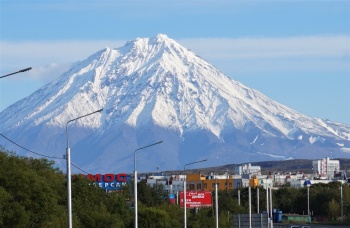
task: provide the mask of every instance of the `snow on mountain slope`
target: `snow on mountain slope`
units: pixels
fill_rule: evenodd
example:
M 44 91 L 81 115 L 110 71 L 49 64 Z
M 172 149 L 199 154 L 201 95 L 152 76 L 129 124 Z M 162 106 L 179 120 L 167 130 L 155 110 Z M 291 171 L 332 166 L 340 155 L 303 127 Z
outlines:
M 236 163 L 263 160 L 271 160 L 275 157 L 296 158 L 320 158 L 327 156 L 350 157 L 350 127 L 346 125 L 303 115 L 224 75 L 217 69 L 191 51 L 183 47 L 165 35 L 160 34 L 152 38 L 138 38 L 134 41 L 129 41 L 122 47 L 114 49 L 106 48 L 92 55 L 85 60 L 77 64 L 55 81 L 46 85 L 26 98 L 15 103 L 0 113 L 0 132 L 22 145 L 52 155 L 63 155 L 65 148 L 65 129 L 67 121 L 104 107 L 103 112 L 84 118 L 69 125 L 69 132 L 73 132 L 71 143 L 77 163 L 91 171 L 104 170 L 109 171 L 117 169 L 132 170 L 132 150 L 163 139 L 164 143 L 154 148 L 150 148 L 150 153 L 141 161 L 140 166 L 147 170 L 160 164 L 164 169 L 175 169 L 192 159 L 208 158 L 208 165 L 231 162 Z M 16 149 L 8 142 L 1 140 L 0 144 Z

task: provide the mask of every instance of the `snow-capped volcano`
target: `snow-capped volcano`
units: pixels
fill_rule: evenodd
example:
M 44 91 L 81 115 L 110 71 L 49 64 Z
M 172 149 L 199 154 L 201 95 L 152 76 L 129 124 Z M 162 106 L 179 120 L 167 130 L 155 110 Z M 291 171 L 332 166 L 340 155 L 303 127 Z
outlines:
M 73 66 L 70 70 L 26 98 L 15 103 L 0 113 L 0 132 L 17 143 L 33 151 L 51 156 L 63 157 L 66 146 L 66 127 L 68 121 L 102 108 L 102 112 L 72 122 L 68 125 L 72 162 L 90 172 L 129 172 L 133 170 L 133 156 L 136 149 L 162 140 L 163 143 L 136 154 L 138 171 L 154 171 L 158 165 L 163 169 L 181 169 L 184 164 L 204 158 L 208 158 L 207 166 L 277 159 L 301 158 L 350 157 L 350 126 L 316 118 L 308 117 L 270 99 L 259 92 L 244 85 L 224 75 L 212 65 L 165 35 L 160 34 L 152 38 L 138 38 L 117 49 L 105 48 Z M 27 151 L 22 150 L 0 137 L 0 144 L 26 155 Z M 56 161 L 59 165 L 63 165 L 64 161 Z

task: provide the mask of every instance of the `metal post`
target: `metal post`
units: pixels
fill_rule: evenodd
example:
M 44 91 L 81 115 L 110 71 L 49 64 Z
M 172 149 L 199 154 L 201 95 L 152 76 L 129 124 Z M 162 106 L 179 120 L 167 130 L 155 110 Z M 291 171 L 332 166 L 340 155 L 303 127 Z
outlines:
M 240 189 L 238 189 L 238 205 L 240 205 Z
M 271 223 L 271 228 L 273 227 L 273 220 L 272 207 L 273 207 L 272 204 L 272 186 L 270 189 L 270 213 L 271 221 L 270 219 Z
M 70 162 L 71 164 L 70 157 L 70 149 L 68 146 L 66 149 L 66 155 L 67 173 L 67 188 L 68 200 L 67 204 L 68 216 L 68 227 L 71 228 L 72 228 L 72 210 L 71 187 L 71 171 Z
M 135 219 L 134 224 L 135 222 L 135 228 L 139 227 L 138 226 L 138 206 L 137 201 L 138 197 L 137 192 L 137 179 L 136 162 L 136 154 L 134 151 L 134 207 Z
M 307 194 L 308 206 L 307 211 L 308 209 L 307 213 L 308 219 L 309 220 L 310 213 L 308 212 L 310 212 L 309 205 L 309 185 L 307 188 Z
M 251 188 L 249 185 L 248 189 L 249 199 L 249 228 L 252 228 L 252 220 L 251 205 Z
M 260 210 L 259 209 L 259 188 L 257 188 L 257 212 L 258 214 Z
M 216 228 L 217 228 L 219 227 L 218 222 L 218 216 L 219 218 L 218 211 L 218 186 L 217 181 L 216 179 L 215 188 L 215 206 L 216 222 Z
M 183 190 L 184 196 L 184 204 L 183 202 L 184 208 L 184 228 L 187 228 L 187 215 L 186 208 L 187 204 L 186 199 L 186 177 L 187 177 L 185 173 L 184 184 L 184 192 Z M 207 159 L 203 159 L 205 160 L 202 160 L 194 162 L 188 163 L 184 165 L 184 171 L 186 170 L 186 166 L 189 165 L 202 162 L 207 161 Z
M 164 141 L 160 141 L 155 143 L 154 143 L 134 150 L 134 204 L 135 222 L 135 228 L 138 228 L 138 206 L 137 202 L 138 198 L 137 193 L 137 179 L 136 162 L 136 151 L 144 149 L 161 143 Z
M 342 187 L 342 183 L 340 187 L 341 197 L 341 215 L 342 225 L 344 223 L 343 208 L 343 196 Z
M 179 205 L 179 195 L 177 190 L 176 195 L 176 204 Z
M 270 218 L 269 203 L 269 189 L 267 186 L 266 191 L 266 211 L 268 215 L 269 219 Z
M 66 124 L 66 138 L 67 146 L 66 150 L 67 172 L 67 199 L 68 221 L 68 227 L 71 228 L 72 228 L 72 208 L 71 189 L 71 171 L 70 152 L 69 144 L 68 129 L 68 124 L 81 118 L 94 114 L 102 111 L 104 109 L 101 109 L 85 115 L 84 115 L 68 121 Z
M 186 175 L 185 173 L 184 182 L 184 187 L 183 194 L 184 194 L 183 198 L 184 202 L 183 201 L 184 209 L 184 228 L 187 228 L 187 219 L 186 208 L 187 204 L 186 197 L 186 187 L 187 189 L 186 182 Z

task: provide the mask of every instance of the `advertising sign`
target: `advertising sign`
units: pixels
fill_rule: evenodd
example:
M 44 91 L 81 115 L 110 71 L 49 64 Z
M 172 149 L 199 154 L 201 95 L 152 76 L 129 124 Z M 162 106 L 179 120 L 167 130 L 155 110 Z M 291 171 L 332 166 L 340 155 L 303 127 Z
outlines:
M 192 208 L 207 207 L 211 207 L 212 205 L 212 193 L 209 191 L 186 191 L 186 208 Z M 180 206 L 183 207 L 184 207 L 183 192 L 182 190 L 180 193 Z
M 121 190 L 124 185 L 126 185 L 126 183 L 131 181 L 131 176 L 123 173 L 119 173 L 121 174 L 94 174 L 96 175 L 90 174 L 84 176 L 90 180 L 95 181 L 95 184 L 100 187 L 107 190 Z

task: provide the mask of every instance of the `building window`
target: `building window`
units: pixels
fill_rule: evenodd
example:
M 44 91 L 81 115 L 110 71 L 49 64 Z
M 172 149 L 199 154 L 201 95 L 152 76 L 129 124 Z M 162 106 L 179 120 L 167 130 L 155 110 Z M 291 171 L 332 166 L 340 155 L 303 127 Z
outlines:
M 197 190 L 201 190 L 202 189 L 201 184 L 202 183 L 197 183 Z
M 204 183 L 204 188 L 207 188 L 207 183 Z
M 232 187 L 232 183 L 230 181 L 229 183 L 229 187 Z
M 212 188 L 215 188 L 215 183 L 213 183 L 212 186 Z M 217 183 L 217 187 L 219 188 L 219 183 Z
M 195 188 L 195 184 L 194 183 L 190 183 L 189 189 L 192 190 L 196 189 Z

